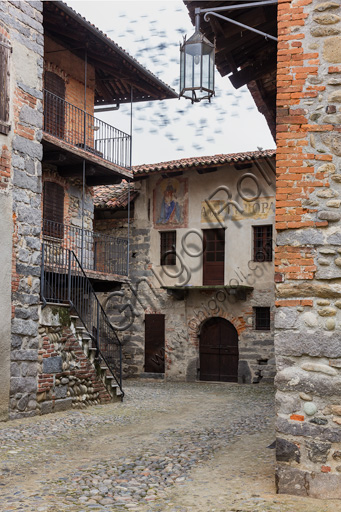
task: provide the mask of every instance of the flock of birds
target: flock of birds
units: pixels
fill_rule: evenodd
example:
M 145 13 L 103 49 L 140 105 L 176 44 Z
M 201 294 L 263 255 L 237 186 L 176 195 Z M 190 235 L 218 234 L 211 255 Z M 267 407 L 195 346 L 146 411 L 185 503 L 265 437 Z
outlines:
M 133 120 L 134 134 L 155 136 L 162 135 L 173 147 L 174 159 L 186 156 L 197 156 L 205 154 L 225 153 L 243 150 L 240 148 L 234 149 L 230 137 L 226 137 L 226 122 L 230 125 L 243 113 L 256 108 L 246 86 L 235 91 L 227 77 L 223 78 L 216 71 L 216 95 L 210 103 L 206 100 L 194 105 L 187 99 L 146 102 L 134 104 L 134 115 Z M 115 20 L 109 14 L 103 17 L 103 21 L 101 26 L 91 19 L 91 12 L 81 11 L 82 4 L 96 4 L 93 2 L 68 2 L 72 7 L 100 28 L 114 41 L 150 71 L 178 92 L 179 88 L 179 45 L 185 35 L 190 36 L 194 30 L 186 8 L 181 0 L 148 1 L 113 1 L 96 3 L 99 7 L 101 3 L 108 9 L 115 6 Z M 120 110 L 129 114 L 130 106 L 122 105 Z
M 223 79 L 216 76 L 216 96 L 210 104 L 207 100 L 193 106 L 190 101 L 186 99 L 138 104 L 134 105 L 134 133 L 141 134 L 147 130 L 152 136 L 162 131 L 167 140 L 174 144 L 176 152 L 185 152 L 182 133 L 186 133 L 186 141 L 190 140 L 193 153 L 202 151 L 209 144 L 213 146 L 218 136 L 223 134 L 223 125 L 228 117 L 235 118 L 239 116 L 241 102 L 246 110 L 251 110 L 255 108 L 252 99 L 248 97 L 247 87 L 243 87 L 239 91 L 235 91 L 227 78 Z M 125 26 L 124 30 L 112 28 L 107 30 L 108 36 L 125 49 L 148 69 L 167 83 L 178 92 L 179 88 L 179 44 L 185 34 L 191 35 L 194 30 L 192 26 L 185 6 L 177 7 L 175 2 L 168 2 L 167 7 L 156 8 L 161 4 L 155 3 L 154 11 L 141 15 L 139 19 L 134 18 L 133 11 L 129 9 L 129 4 L 134 2 L 126 2 L 126 11 L 117 15 L 120 21 L 119 26 Z M 172 10 L 180 15 L 182 23 L 187 22 L 187 26 L 160 26 L 160 17 Z M 137 27 L 142 20 L 148 23 L 148 27 L 143 36 L 137 34 Z M 173 75 L 169 80 L 169 69 L 173 69 Z M 215 152 L 214 148 L 207 149 L 208 153 Z M 181 130 L 177 128 L 181 122 Z M 246 101 L 242 101 L 244 95 Z

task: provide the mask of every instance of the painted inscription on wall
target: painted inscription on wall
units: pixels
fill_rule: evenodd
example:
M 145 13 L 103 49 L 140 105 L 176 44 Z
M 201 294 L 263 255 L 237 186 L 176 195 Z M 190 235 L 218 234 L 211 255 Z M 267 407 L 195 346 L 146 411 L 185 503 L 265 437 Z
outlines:
M 228 219 L 235 221 L 241 221 L 249 218 L 254 220 L 261 219 L 266 219 L 274 210 L 274 203 L 275 205 L 274 197 L 261 197 L 254 201 L 250 202 L 243 200 L 240 205 L 240 212 L 237 208 L 230 204 L 224 208 L 225 202 L 224 200 L 211 200 L 209 206 L 206 201 L 203 201 L 201 207 L 201 223 L 206 223 L 223 222 Z

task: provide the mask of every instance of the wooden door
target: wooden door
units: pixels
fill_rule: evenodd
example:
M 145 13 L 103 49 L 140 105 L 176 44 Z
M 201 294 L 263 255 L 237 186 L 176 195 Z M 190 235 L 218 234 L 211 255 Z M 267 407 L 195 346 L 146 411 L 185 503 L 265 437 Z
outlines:
M 145 314 L 145 372 L 152 373 L 164 373 L 165 369 L 165 315 L 161 314 Z
M 225 230 L 222 229 L 203 230 L 204 238 L 203 272 L 203 285 L 224 285 L 224 270 L 225 248 Z
M 43 235 L 50 236 L 56 238 L 63 239 L 64 235 L 64 188 L 55 182 L 45 181 L 43 189 Z
M 211 381 L 238 382 L 238 334 L 234 326 L 229 322 L 222 318 L 210 318 L 202 327 L 200 337 L 200 380 Z
M 62 139 L 64 138 L 65 124 L 65 84 L 63 79 L 54 73 L 46 71 L 45 76 L 45 89 L 49 92 L 45 95 L 44 118 L 45 127 L 44 127 L 45 131 L 58 138 Z

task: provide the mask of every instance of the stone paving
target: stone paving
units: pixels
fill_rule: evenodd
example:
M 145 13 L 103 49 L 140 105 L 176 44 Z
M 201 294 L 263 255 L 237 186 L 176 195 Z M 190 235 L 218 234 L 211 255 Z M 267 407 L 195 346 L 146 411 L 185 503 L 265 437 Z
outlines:
M 126 382 L 126 397 L 123 404 L 114 404 L 20 420 L 0 424 L 0 512 L 18 511 L 33 512 L 124 512 L 128 510 L 146 512 L 210 512 L 266 512 L 322 512 L 341 511 L 341 503 L 274 495 L 274 450 L 266 448 L 274 439 L 274 390 L 268 385 L 251 386 L 228 384 L 193 383 L 189 384 L 137 381 Z

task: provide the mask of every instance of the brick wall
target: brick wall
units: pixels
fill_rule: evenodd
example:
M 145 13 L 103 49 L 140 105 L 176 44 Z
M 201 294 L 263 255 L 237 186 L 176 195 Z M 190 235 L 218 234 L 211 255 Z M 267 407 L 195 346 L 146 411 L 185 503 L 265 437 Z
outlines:
M 301 0 L 279 0 L 278 12 L 277 139 L 277 191 L 276 214 L 277 239 L 276 264 L 276 294 L 275 345 L 277 364 L 277 492 L 324 498 L 341 498 L 340 429 L 341 348 L 339 331 L 341 324 L 341 293 L 339 282 L 341 275 L 340 197 L 341 191 L 341 93 L 341 6 L 339 1 Z

